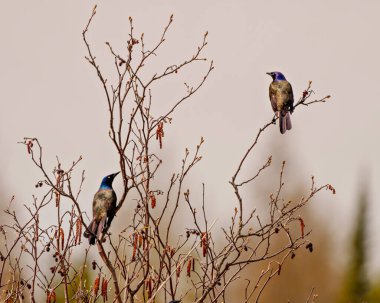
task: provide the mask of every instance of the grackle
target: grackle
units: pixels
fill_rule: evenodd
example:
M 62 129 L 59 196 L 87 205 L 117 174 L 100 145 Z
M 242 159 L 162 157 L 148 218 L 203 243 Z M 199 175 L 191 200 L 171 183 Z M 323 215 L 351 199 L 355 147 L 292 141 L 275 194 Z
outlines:
M 95 195 L 93 201 L 93 219 L 84 233 L 84 237 L 89 238 L 89 244 L 94 245 L 98 237 L 99 240 L 104 229 L 110 225 L 115 215 L 117 198 L 115 193 L 112 187 L 112 183 L 114 179 L 120 172 L 113 174 L 109 175 L 103 178 L 99 189 Z
M 280 72 L 270 72 L 266 74 L 271 76 L 273 80 L 269 87 L 269 96 L 273 110 L 279 118 L 280 131 L 283 135 L 286 131 L 291 129 L 292 127 L 290 116 L 294 109 L 294 100 L 292 88 L 291 84 L 287 81 L 284 75 Z

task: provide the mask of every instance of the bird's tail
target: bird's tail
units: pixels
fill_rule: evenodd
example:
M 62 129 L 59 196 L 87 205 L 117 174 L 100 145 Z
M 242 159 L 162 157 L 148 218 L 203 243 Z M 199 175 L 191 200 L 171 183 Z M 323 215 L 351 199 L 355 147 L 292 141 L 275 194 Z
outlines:
M 94 245 L 96 241 L 96 236 L 95 236 L 97 231 L 98 225 L 95 219 L 93 219 L 89 225 L 88 228 L 83 234 L 84 237 L 89 239 L 89 243 L 90 245 Z
M 292 127 L 290 116 L 290 113 L 287 111 L 283 111 L 280 113 L 279 122 L 280 130 L 281 134 L 284 134 L 286 131 L 291 129 Z
M 84 237 L 89 239 L 89 243 L 90 245 L 94 245 L 96 242 L 96 238 L 100 239 L 102 234 L 103 229 L 106 222 L 106 216 L 102 218 L 98 224 L 94 218 L 89 225 L 87 230 L 83 233 Z

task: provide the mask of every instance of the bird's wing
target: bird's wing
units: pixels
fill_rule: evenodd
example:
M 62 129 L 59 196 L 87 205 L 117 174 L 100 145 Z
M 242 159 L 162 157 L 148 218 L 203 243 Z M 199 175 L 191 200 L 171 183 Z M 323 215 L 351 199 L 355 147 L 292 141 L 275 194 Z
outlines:
M 108 208 L 108 204 L 110 199 L 110 194 L 106 191 L 108 190 L 104 190 L 100 189 L 94 196 L 93 203 L 93 215 L 94 219 L 96 216 L 99 220 L 100 219 L 99 217 L 106 215 L 106 212 Z
M 282 86 L 282 92 L 284 96 L 284 106 L 292 112 L 293 110 L 294 99 L 293 92 L 291 84 L 287 81 L 283 81 Z
M 269 96 L 272 108 L 275 113 L 277 110 L 277 91 L 274 83 L 272 82 L 269 87 Z
M 113 220 L 114 216 L 115 216 L 116 208 L 117 197 L 115 192 L 113 190 L 112 192 L 112 198 L 111 203 L 107 211 L 107 215 L 108 219 L 107 222 L 107 226 L 110 225 Z

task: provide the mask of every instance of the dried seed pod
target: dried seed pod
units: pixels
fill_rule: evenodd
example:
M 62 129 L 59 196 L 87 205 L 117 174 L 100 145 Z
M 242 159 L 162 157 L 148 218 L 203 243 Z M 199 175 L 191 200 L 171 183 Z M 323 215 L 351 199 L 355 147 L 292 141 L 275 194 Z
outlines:
M 107 296 L 107 291 L 108 283 L 107 279 L 103 278 L 102 283 L 102 285 L 101 294 L 104 300 L 107 301 L 108 297 Z
M 133 246 L 132 261 L 135 261 L 136 254 L 138 243 L 138 234 L 136 233 L 134 234 L 133 235 Z
M 100 281 L 100 275 L 98 275 L 95 280 L 94 283 L 93 287 L 93 291 L 95 298 L 98 294 Z
M 59 237 L 61 241 L 61 246 L 62 250 L 64 246 L 64 241 L 65 237 L 64 232 L 61 226 L 59 232 Z
M 156 198 L 153 192 L 150 192 L 151 207 L 153 209 L 155 208 L 156 204 Z
M 145 280 L 145 286 L 147 290 L 147 293 L 148 299 L 151 298 L 152 294 L 152 279 L 153 278 L 149 277 Z
M 156 140 L 159 140 L 160 149 L 162 149 L 162 139 L 164 136 L 163 125 L 165 124 L 161 121 L 160 121 L 157 126 L 156 135 Z
M 150 278 L 148 286 L 148 298 L 151 298 L 152 294 L 152 281 Z
M 56 207 L 58 207 L 60 202 L 60 193 L 57 191 L 55 191 L 56 201 Z
M 301 234 L 302 238 L 304 238 L 304 233 L 305 225 L 304 220 L 300 217 L 298 218 L 300 222 Z
M 190 277 L 191 270 L 192 266 L 192 258 L 189 258 L 189 259 L 187 263 L 187 269 L 186 273 L 187 271 L 187 276 Z
M 202 232 L 201 244 L 203 255 L 203 257 L 205 257 L 207 253 L 208 247 L 208 233 L 206 232 Z
M 76 245 L 80 244 L 81 240 L 82 230 L 82 224 L 81 219 L 79 216 L 76 222 L 76 228 L 75 241 L 75 245 Z

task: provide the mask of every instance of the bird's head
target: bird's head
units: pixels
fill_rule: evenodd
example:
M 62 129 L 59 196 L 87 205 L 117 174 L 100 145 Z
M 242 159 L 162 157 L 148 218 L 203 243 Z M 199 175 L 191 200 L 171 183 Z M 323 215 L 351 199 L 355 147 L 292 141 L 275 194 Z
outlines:
M 267 74 L 272 77 L 273 81 L 286 80 L 285 76 L 280 72 L 268 72 Z
M 116 172 L 118 173 L 111 174 L 104 177 L 101 184 L 100 188 L 105 189 L 112 189 L 112 183 L 114 179 L 120 172 Z

